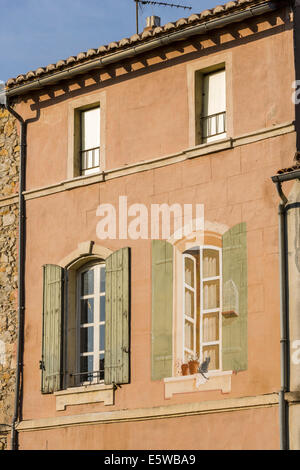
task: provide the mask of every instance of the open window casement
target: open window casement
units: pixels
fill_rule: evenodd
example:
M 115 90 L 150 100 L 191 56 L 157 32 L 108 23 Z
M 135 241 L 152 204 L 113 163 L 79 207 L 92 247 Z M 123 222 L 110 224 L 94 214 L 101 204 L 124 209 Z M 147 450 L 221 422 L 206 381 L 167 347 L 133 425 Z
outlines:
M 59 266 L 53 265 L 45 265 L 43 268 L 43 326 L 42 349 L 42 359 L 41 363 L 42 375 L 42 392 L 46 394 L 55 392 L 61 389 L 62 381 L 62 339 L 63 309 L 64 297 L 63 293 L 64 273 L 64 269 Z
M 109 384 L 113 383 L 120 384 L 125 384 L 130 382 L 129 371 L 130 333 L 129 329 L 130 315 L 130 248 L 123 248 L 111 254 L 106 260 L 106 324 L 105 347 L 105 384 Z
M 152 380 L 158 380 L 163 378 L 172 376 L 173 348 L 173 257 L 173 247 L 169 242 L 158 240 L 153 240 L 152 243 Z
M 72 278 L 76 279 L 76 276 L 71 276 L 65 290 L 64 285 L 65 271 L 61 266 L 51 265 L 45 265 L 43 271 L 43 338 L 41 367 L 42 371 L 42 392 L 46 394 L 61 390 L 63 375 L 67 375 L 66 384 L 70 383 L 70 376 L 80 377 L 82 371 L 77 369 L 79 351 L 74 332 L 74 325 L 76 325 L 76 313 L 75 302 L 69 302 L 72 295 L 76 300 L 76 283 Z M 105 261 L 106 280 L 105 293 L 105 323 L 104 384 L 122 384 L 129 383 L 130 359 L 130 248 L 124 248 L 111 254 Z M 67 296 L 68 311 L 63 308 Z M 74 383 L 80 385 L 80 379 Z M 63 365 L 64 360 L 66 371 Z M 64 323 L 66 329 L 64 333 Z M 65 357 L 71 355 L 75 357 Z
M 173 274 L 175 248 L 169 242 L 157 240 L 152 242 L 152 381 L 173 376 L 174 360 L 180 357 L 184 363 L 189 356 L 199 355 L 202 361 L 209 355 L 211 357 L 210 370 L 235 371 L 247 369 L 247 251 L 246 224 L 241 223 L 226 231 L 222 238 L 222 247 L 205 246 L 194 248 L 195 256 L 192 249 L 182 254 L 181 275 L 183 285 L 180 288 Z M 180 321 L 176 320 L 173 307 L 174 289 L 182 288 L 183 294 Z M 173 335 L 173 330 L 177 335 L 180 330 L 183 343 L 180 351 L 175 352 L 177 357 L 173 357 L 173 347 L 177 342 Z M 176 271 L 175 277 L 179 275 Z
M 222 244 L 223 263 L 223 312 L 222 329 L 223 341 L 222 348 L 223 370 L 232 370 L 237 371 L 246 370 L 248 365 L 247 328 L 248 295 L 247 253 L 247 240 L 246 223 L 241 223 L 228 230 L 223 236 Z
M 203 96 L 202 119 L 202 131 L 203 143 L 208 143 L 226 137 L 226 80 L 225 69 L 203 75 Z

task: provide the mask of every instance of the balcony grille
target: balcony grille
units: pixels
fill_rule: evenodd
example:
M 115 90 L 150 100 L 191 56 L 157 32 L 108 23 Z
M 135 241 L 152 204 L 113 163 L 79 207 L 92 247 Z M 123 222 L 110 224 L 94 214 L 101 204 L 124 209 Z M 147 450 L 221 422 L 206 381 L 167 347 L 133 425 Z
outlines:
M 204 116 L 201 118 L 202 122 L 202 135 L 204 139 L 216 136 L 222 134 L 226 132 L 226 111 L 214 114 L 208 116 Z
M 83 173 L 88 170 L 91 170 L 99 168 L 100 164 L 100 147 L 97 147 L 93 148 L 81 151 L 81 172 Z

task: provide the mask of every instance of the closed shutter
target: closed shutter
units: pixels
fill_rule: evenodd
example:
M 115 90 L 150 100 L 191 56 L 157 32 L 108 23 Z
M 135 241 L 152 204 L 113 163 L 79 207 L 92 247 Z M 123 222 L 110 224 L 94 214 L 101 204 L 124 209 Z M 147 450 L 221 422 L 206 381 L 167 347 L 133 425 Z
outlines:
M 172 376 L 172 360 L 173 344 L 172 340 L 173 292 L 173 246 L 166 241 L 154 240 L 152 243 L 152 380 L 158 380 L 163 378 Z
M 49 394 L 61 389 L 62 367 L 62 343 L 63 299 L 63 288 L 64 270 L 60 266 L 52 265 L 45 265 L 43 268 L 43 335 L 42 358 L 42 393 Z
M 246 370 L 248 366 L 247 323 L 248 296 L 247 292 L 248 288 L 247 283 L 247 238 L 246 223 L 241 223 L 228 230 L 223 236 L 223 307 L 222 330 L 222 356 L 223 370 L 230 370 L 237 371 Z
M 129 383 L 129 375 L 130 331 L 129 327 L 130 317 L 130 248 L 123 248 L 110 255 L 106 260 L 106 322 L 105 345 L 105 384 L 112 384 L 110 383 L 122 384 Z

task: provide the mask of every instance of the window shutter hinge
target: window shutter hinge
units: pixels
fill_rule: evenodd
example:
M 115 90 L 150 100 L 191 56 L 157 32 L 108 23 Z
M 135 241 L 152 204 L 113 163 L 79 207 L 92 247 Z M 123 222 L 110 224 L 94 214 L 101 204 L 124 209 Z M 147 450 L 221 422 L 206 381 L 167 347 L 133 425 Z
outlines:
M 119 387 L 121 389 L 122 388 L 121 385 L 114 382 L 112 382 L 112 383 L 114 390 L 117 390 Z
M 45 370 L 45 365 L 43 360 L 40 360 L 39 363 L 39 369 L 41 370 Z

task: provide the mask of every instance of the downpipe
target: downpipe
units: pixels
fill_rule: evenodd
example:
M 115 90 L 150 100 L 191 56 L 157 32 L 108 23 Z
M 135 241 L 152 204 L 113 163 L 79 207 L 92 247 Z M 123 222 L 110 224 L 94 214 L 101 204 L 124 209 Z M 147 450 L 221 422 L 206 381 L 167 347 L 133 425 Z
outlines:
M 284 195 L 284 198 L 279 206 L 279 256 L 280 278 L 280 329 L 281 333 L 280 346 L 281 376 L 281 389 L 279 393 L 279 411 L 280 433 L 280 450 L 289 450 L 289 410 L 287 401 L 285 399 L 285 393 L 289 391 L 289 336 L 288 301 L 288 274 L 287 251 L 287 217 L 286 208 L 287 200 Z M 280 191 L 278 187 L 278 192 L 282 191 L 280 186 Z
M 23 361 L 24 339 L 24 324 L 25 302 L 25 246 L 26 226 L 25 203 L 25 199 L 23 194 L 25 190 L 26 166 L 27 131 L 27 123 L 9 104 L 6 98 L 4 100 L 2 95 L 0 106 L 7 109 L 20 123 L 20 156 L 19 179 L 19 223 L 18 246 L 19 250 L 18 257 L 18 318 L 17 341 L 16 375 L 14 413 L 11 428 L 11 450 L 18 450 L 18 433 L 16 429 L 16 425 L 21 418 L 22 414 L 22 400 L 23 378 Z

